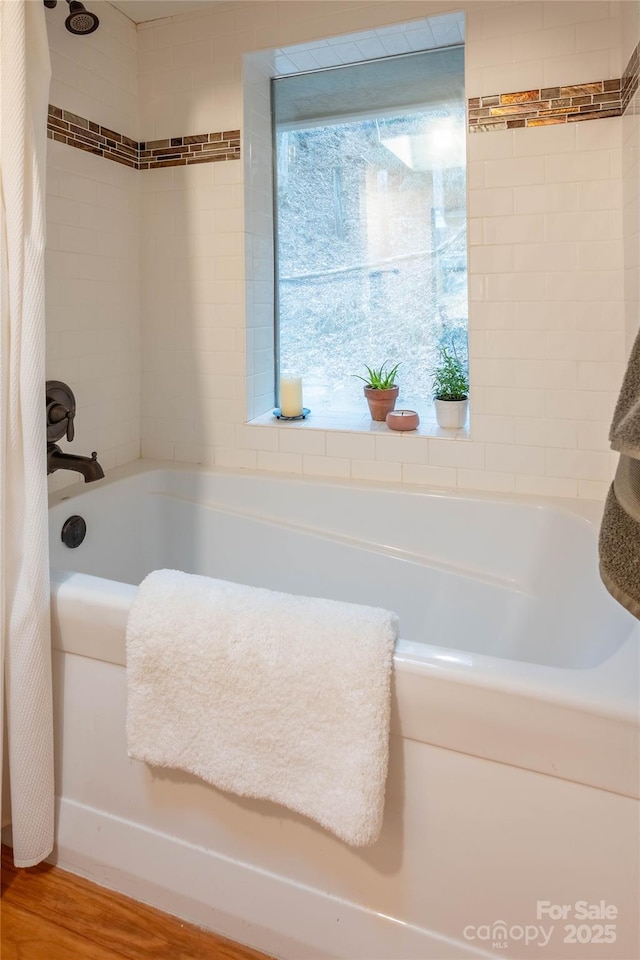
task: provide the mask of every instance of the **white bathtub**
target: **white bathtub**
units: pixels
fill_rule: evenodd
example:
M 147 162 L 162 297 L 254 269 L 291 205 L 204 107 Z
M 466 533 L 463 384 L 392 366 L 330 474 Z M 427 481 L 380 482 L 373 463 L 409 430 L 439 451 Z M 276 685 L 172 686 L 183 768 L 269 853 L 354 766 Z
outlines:
M 54 495 L 51 509 L 52 601 L 56 675 L 59 813 L 57 859 L 61 865 L 214 930 L 287 959 L 339 957 L 345 960 L 445 960 L 470 956 L 637 959 L 639 740 L 638 709 L 639 625 L 608 597 L 597 576 L 596 525 L 583 515 L 586 506 L 462 496 L 140 464 L 99 483 Z M 390 772 L 382 837 L 366 851 L 350 849 L 319 827 L 279 806 L 226 795 L 183 773 L 153 770 L 126 758 L 125 623 L 137 582 L 157 567 L 172 567 L 276 589 L 387 606 L 399 613 L 401 639 L 396 648 Z M 87 521 L 87 540 L 74 551 L 59 541 L 63 521 L 77 513 Z M 580 902 L 607 904 L 609 929 L 599 932 L 597 916 L 582 917 Z M 555 905 L 567 907 L 564 919 L 553 920 Z

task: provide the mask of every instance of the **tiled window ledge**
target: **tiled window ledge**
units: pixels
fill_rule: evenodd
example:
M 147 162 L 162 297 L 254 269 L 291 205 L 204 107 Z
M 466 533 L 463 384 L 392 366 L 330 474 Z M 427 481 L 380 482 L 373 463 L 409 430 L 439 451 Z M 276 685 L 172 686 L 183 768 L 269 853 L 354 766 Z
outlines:
M 453 440 L 470 440 L 470 434 L 468 423 L 464 428 L 456 430 L 440 428 L 435 420 L 420 413 L 420 425 L 415 431 L 393 431 L 383 422 L 372 421 L 368 413 L 321 413 L 316 414 L 312 411 L 308 418 L 294 421 L 278 420 L 270 411 L 249 421 L 249 426 L 272 427 L 301 430 L 315 430 L 349 432 L 368 434 L 377 434 L 409 437 L 434 437 Z

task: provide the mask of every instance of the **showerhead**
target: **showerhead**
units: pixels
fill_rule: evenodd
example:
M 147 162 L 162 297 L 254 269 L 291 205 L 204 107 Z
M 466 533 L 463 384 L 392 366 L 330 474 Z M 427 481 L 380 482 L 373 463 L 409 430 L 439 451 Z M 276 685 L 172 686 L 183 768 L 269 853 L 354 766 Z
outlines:
M 99 25 L 99 20 L 96 15 L 86 10 L 83 4 L 78 0 L 66 0 L 69 4 L 69 14 L 65 21 L 66 28 L 70 33 L 78 35 L 85 35 L 94 32 Z

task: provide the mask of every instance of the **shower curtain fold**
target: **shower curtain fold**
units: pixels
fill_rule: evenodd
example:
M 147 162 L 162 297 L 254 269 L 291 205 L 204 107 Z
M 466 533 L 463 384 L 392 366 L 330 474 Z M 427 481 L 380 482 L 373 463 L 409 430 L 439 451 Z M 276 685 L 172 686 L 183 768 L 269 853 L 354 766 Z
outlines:
M 7 733 L 14 863 L 23 867 L 38 863 L 52 851 L 54 818 L 53 747 L 47 530 L 46 441 L 44 419 L 45 348 L 44 289 L 46 117 L 51 73 L 43 4 L 21 0 L 0 0 L 0 299 L 1 321 L 0 358 L 0 612 L 4 706 Z

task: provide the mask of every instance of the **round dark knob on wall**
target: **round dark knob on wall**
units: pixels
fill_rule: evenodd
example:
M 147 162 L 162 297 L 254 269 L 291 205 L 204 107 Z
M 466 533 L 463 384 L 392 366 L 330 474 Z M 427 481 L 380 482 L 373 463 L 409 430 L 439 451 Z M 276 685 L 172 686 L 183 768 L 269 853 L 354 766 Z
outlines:
M 66 520 L 62 526 L 61 537 L 63 543 L 70 548 L 76 548 L 81 545 L 85 538 L 87 529 L 85 520 L 80 515 L 73 515 Z

